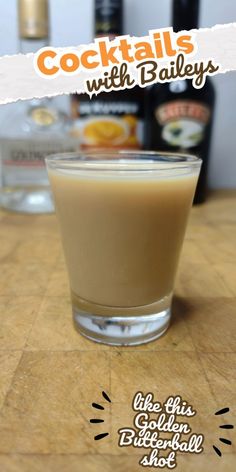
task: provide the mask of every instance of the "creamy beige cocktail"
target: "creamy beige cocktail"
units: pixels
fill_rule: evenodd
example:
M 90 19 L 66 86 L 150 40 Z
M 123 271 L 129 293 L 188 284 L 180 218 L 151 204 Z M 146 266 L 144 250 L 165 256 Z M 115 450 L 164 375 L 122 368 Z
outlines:
M 200 161 L 193 157 L 163 156 L 161 160 L 157 155 L 142 153 L 135 158 L 133 152 L 114 155 L 105 155 L 51 158 L 47 160 L 49 176 L 55 200 L 71 287 L 73 309 L 76 320 L 84 334 L 102 341 L 125 344 L 143 342 L 159 335 L 167 328 L 170 316 L 170 306 L 175 276 L 187 222 L 200 168 Z M 95 326 L 95 334 L 91 331 Z

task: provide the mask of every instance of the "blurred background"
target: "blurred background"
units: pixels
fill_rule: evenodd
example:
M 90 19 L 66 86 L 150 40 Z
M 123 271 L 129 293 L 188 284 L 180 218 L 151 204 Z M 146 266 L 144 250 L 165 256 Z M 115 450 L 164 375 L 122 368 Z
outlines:
M 216 76 L 212 79 L 216 92 L 216 104 L 211 149 L 211 156 L 209 170 L 209 184 L 211 188 L 236 188 L 236 135 L 235 131 L 236 115 L 236 99 L 235 72 Z M 77 45 L 91 42 L 94 36 L 94 0 L 50 0 L 51 43 L 54 47 Z M 149 29 L 160 28 L 171 25 L 171 0 L 124 0 L 124 34 L 137 35 L 137 36 L 146 35 Z M 17 53 L 19 49 L 17 18 L 17 0 L 1 0 L 0 5 L 0 55 Z M 201 0 L 199 27 L 210 27 L 216 24 L 230 23 L 236 21 L 236 0 Z M 0 106 L 0 123 L 4 122 L 9 111 L 13 110 L 20 104 Z M 61 97 L 57 99 L 65 110 L 69 110 L 69 97 Z

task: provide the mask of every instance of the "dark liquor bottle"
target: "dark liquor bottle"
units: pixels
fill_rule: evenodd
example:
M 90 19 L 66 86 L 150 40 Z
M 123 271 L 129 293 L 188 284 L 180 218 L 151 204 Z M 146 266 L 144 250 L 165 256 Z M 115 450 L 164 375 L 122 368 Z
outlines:
M 207 78 L 206 83 L 202 89 L 195 89 L 190 80 L 177 81 L 165 84 L 157 84 L 151 87 L 147 92 L 146 148 L 150 149 L 173 152 L 191 153 L 200 157 L 203 161 L 201 172 L 194 200 L 194 203 L 200 203 L 205 200 L 207 189 L 207 173 L 208 167 L 215 98 L 215 93 L 211 81 Z M 198 28 L 199 5 L 200 0 L 173 0 L 173 27 L 175 32 L 188 29 L 187 30 Z
M 119 91 L 103 92 L 91 99 L 87 94 L 72 96 L 72 117 L 74 120 L 74 134 L 80 137 L 82 149 L 102 148 L 117 149 L 139 149 L 143 147 L 144 137 L 144 90 L 138 87 Z M 123 0 L 95 0 L 95 37 L 102 37 L 107 36 L 112 40 L 116 36 L 123 34 Z

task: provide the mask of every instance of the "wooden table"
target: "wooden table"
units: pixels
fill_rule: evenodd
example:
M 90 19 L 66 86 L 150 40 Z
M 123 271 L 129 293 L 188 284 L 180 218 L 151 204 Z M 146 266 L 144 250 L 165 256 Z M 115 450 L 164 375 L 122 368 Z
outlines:
M 143 346 L 128 348 L 109 347 L 88 341 L 77 333 L 72 326 L 68 284 L 55 215 L 31 216 L 2 213 L 0 217 L 0 314 L 0 347 L 1 367 L 0 390 L 0 472 L 7 472 L 109 472 L 133 472 L 144 470 L 138 463 L 144 450 L 132 448 L 119 448 L 117 430 L 122 427 L 131 426 L 134 414 L 131 408 L 132 398 L 137 391 L 153 392 L 156 400 L 162 401 L 169 395 L 180 395 L 194 406 L 198 414 L 191 421 L 193 431 L 205 434 L 204 453 L 200 455 L 179 455 L 177 469 L 181 472 L 233 472 L 236 468 L 236 442 L 231 446 L 220 444 L 218 438 L 223 436 L 235 441 L 235 430 L 224 431 L 219 429 L 221 423 L 236 423 L 235 400 L 236 396 L 236 192 L 217 192 L 211 196 L 207 204 L 193 208 L 182 255 L 176 286 L 173 322 L 167 334 L 159 340 Z M 223 417 L 215 416 L 215 411 L 228 405 L 232 411 Z M 106 409 L 100 413 L 90 406 L 92 402 L 102 403 Z M 220 445 L 223 454 L 220 459 L 212 450 L 212 444 Z M 94 435 L 107 431 L 110 435 L 100 441 L 94 441 Z M 98 416 L 106 421 L 102 424 L 90 424 L 89 419 Z M 103 390 L 109 394 L 113 403 L 109 404 L 102 397 Z

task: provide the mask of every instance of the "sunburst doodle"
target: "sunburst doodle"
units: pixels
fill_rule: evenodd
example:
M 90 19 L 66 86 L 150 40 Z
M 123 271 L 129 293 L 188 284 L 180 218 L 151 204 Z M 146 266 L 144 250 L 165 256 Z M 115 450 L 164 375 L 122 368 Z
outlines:
M 231 410 L 227 407 L 216 412 L 215 415 L 218 416 L 223 415 L 229 412 Z M 224 424 L 219 426 L 220 429 L 230 430 L 234 428 L 235 427 L 231 424 Z M 219 441 L 224 444 L 227 445 L 231 446 L 232 444 L 233 443 L 229 440 L 225 438 L 221 437 L 219 437 Z M 214 445 L 212 446 L 215 453 L 220 457 L 222 457 L 222 453 L 220 449 L 216 446 Z
M 107 432 L 103 433 L 101 433 L 99 434 L 94 436 L 94 440 L 100 440 L 108 436 L 110 434 Z M 90 418 L 90 423 L 95 424 L 104 423 L 104 420 L 100 418 L 92 418 L 91 420 Z M 100 411 L 105 410 L 104 406 L 101 405 L 97 403 L 92 403 L 92 407 Z M 111 403 L 111 401 L 107 393 L 103 391 L 102 390 L 102 395 L 105 400 L 109 403 Z

